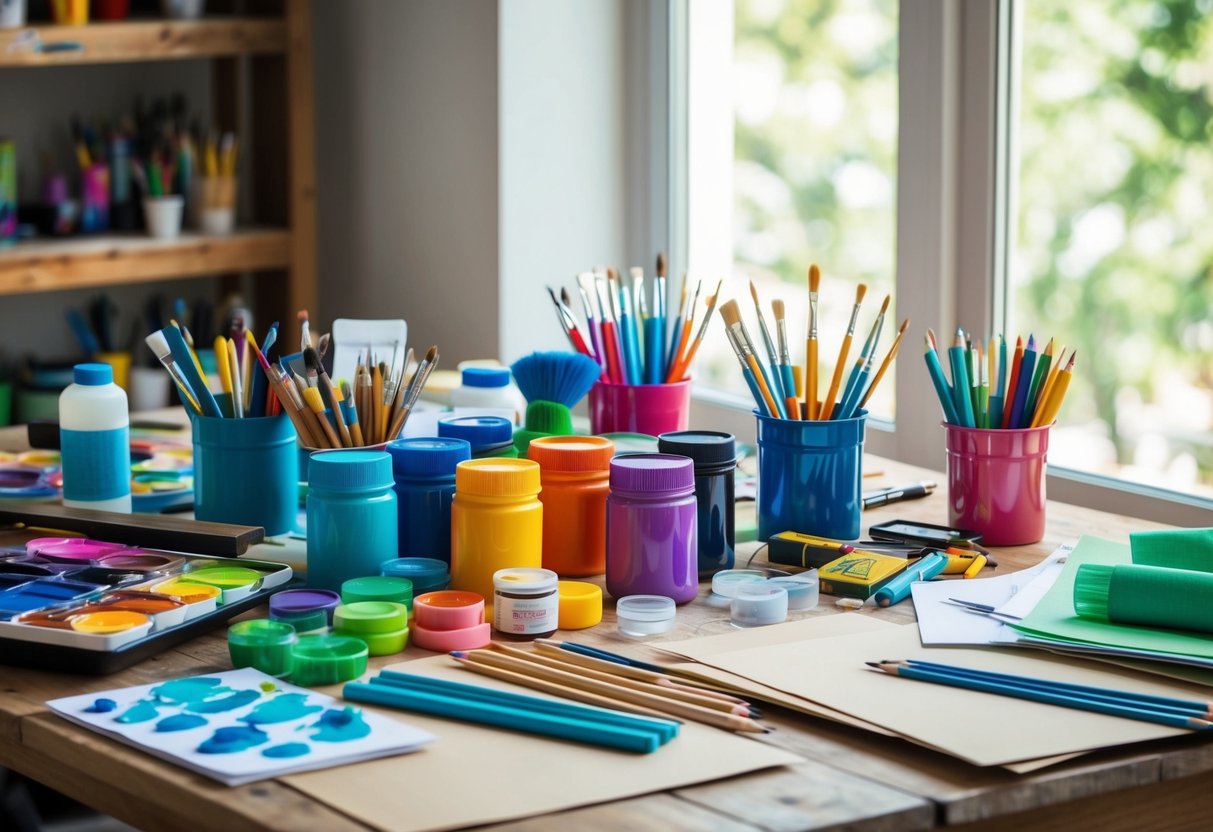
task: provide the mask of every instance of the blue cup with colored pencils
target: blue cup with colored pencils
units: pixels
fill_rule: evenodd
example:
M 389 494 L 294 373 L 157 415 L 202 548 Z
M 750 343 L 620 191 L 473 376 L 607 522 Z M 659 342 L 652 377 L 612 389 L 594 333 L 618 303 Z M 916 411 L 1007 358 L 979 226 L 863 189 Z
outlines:
M 947 453 L 949 524 L 981 533 L 987 545 L 1021 545 L 1037 542 L 1044 537 L 1046 468 L 1050 431 L 1073 376 L 1074 352 L 1066 362 L 1063 347 L 1055 360 L 1053 339 L 1038 354 L 1034 337 L 1019 338 L 1011 351 L 1003 338 L 989 340 L 984 347 L 959 329 L 946 355 L 951 375 L 945 374 L 933 332 L 927 330 L 924 358 L 943 411 Z

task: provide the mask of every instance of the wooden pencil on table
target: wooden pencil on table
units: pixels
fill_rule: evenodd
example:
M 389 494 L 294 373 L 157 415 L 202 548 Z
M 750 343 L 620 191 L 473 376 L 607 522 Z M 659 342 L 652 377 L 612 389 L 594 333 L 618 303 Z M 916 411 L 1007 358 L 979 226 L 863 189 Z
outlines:
M 484 664 L 515 672 L 528 679 L 536 678 L 561 684 L 587 692 L 611 698 L 617 702 L 645 706 L 667 714 L 729 730 L 756 733 L 766 733 L 768 729 L 751 719 L 734 715 L 649 693 L 633 690 L 617 685 L 586 678 L 578 674 L 554 669 L 487 650 L 476 650 L 468 653 L 466 657 L 467 662 Z

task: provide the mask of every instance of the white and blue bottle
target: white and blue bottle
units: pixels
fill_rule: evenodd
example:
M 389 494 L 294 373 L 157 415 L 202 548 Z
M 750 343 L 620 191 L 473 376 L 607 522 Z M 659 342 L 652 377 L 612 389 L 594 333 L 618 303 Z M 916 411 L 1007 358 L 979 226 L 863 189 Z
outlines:
M 130 486 L 129 417 L 126 393 L 113 382 L 112 368 L 108 364 L 87 363 L 74 366 L 74 383 L 66 388 L 59 398 L 59 413 L 64 499 L 65 506 L 129 513 L 132 509 Z

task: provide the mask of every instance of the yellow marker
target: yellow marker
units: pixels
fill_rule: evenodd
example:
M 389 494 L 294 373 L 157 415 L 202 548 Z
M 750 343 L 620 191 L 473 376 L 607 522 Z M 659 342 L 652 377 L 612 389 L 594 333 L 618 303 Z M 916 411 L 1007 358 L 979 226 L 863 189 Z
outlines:
M 967 569 L 963 572 L 963 578 L 968 579 L 977 577 L 981 571 L 985 566 L 987 562 L 987 558 L 983 555 L 976 555 Z
M 216 358 L 216 364 L 223 391 L 230 395 L 232 392 L 232 382 L 230 370 L 230 362 L 226 360 L 228 353 L 227 340 L 222 336 L 217 336 L 214 341 L 213 347 Z

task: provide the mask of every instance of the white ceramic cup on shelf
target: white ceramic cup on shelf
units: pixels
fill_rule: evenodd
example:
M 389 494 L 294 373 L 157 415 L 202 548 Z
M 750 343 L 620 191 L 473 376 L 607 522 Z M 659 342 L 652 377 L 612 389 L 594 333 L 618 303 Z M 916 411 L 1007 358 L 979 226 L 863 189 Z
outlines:
M 148 197 L 143 200 L 144 217 L 149 235 L 155 238 L 164 239 L 175 239 L 181 234 L 184 200 L 180 194 L 158 197 Z
M 205 0 L 161 0 L 161 8 L 166 17 L 174 19 L 196 19 L 202 16 L 205 8 Z
M 201 213 L 201 229 L 205 234 L 218 236 L 231 234 L 234 227 L 235 210 L 229 206 L 228 208 L 202 208 Z
M 128 379 L 128 395 L 131 412 L 147 411 L 165 407 L 169 402 L 170 376 L 160 367 L 137 367 L 130 368 Z
M 0 0 L 0 29 L 20 28 L 26 24 L 26 0 Z

